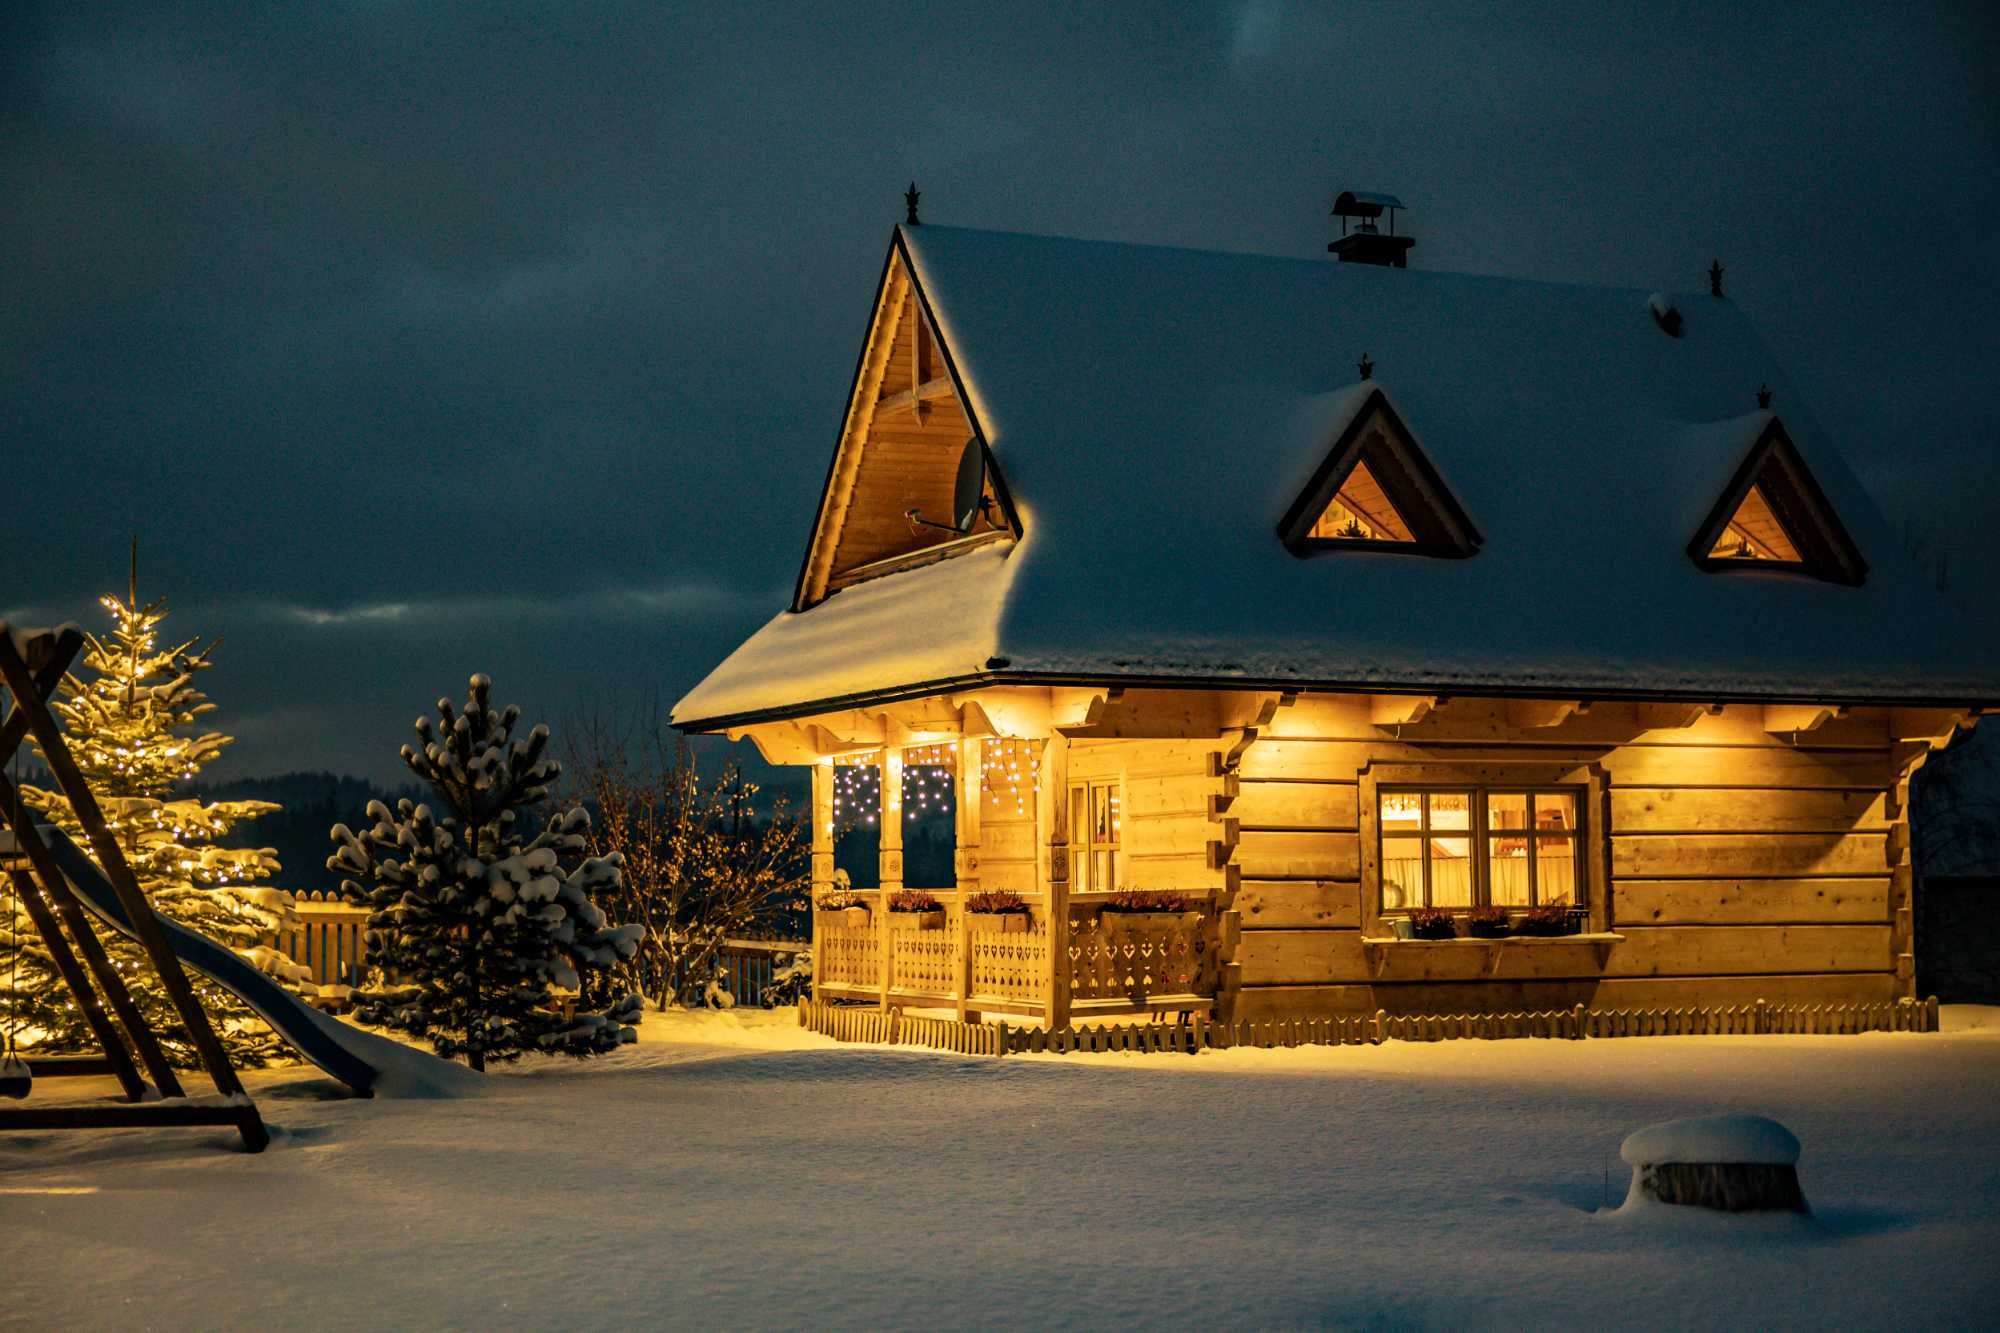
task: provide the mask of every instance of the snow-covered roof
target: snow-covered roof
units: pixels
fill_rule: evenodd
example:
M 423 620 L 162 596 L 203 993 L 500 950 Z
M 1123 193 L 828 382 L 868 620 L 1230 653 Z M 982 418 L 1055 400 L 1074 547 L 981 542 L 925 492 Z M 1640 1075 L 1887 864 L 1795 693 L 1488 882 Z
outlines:
M 780 613 L 678 704 L 674 720 L 688 726 L 791 712 L 949 681 L 1044 680 L 1873 702 L 2000 703 L 2000 632 L 1962 617 L 1913 561 L 1736 305 L 1704 293 L 1666 294 L 1684 323 L 1670 338 L 1652 316 L 1653 292 L 924 226 L 897 232 L 982 432 L 1022 514 L 1024 539 L 847 588 L 807 611 Z M 1354 551 L 1293 554 L 1275 529 L 1371 386 L 1382 388 L 1484 541 L 1466 560 Z M 1866 582 L 1852 588 L 1779 573 L 1701 570 L 1687 547 L 1775 412 L 1869 566 Z M 1760 383 L 1774 391 L 1773 412 L 1752 410 Z M 1364 352 L 1374 379 L 1357 386 Z

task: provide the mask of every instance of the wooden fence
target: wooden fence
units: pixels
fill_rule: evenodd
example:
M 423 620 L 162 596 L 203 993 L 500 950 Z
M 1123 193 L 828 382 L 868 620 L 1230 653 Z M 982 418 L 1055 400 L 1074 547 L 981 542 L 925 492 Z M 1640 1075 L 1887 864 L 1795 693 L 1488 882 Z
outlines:
M 880 1044 L 918 1046 L 961 1054 L 998 1056 L 1006 1052 L 1013 1034 L 1004 1023 L 975 1023 L 905 1015 L 901 1010 L 839 1005 L 803 999 L 798 1004 L 800 1026 L 841 1041 Z
M 309 969 L 315 985 L 363 985 L 365 981 L 367 909 L 346 904 L 333 893 L 296 894 L 295 904 L 300 923 L 296 929 L 278 932 L 270 943 L 297 963 Z M 768 940 L 727 939 L 716 957 L 721 981 L 739 1006 L 761 1007 L 763 990 L 773 983 L 779 963 L 808 948 L 804 943 Z
M 297 893 L 295 903 L 300 924 L 297 929 L 278 932 L 271 944 L 298 964 L 311 970 L 311 980 L 317 985 L 338 984 L 356 986 L 363 984 L 367 909 L 346 904 L 331 892 Z
M 798 954 L 809 950 L 811 945 L 798 941 L 736 939 L 726 939 L 716 957 L 718 980 L 739 1007 L 763 1007 L 762 992 L 773 983 L 780 966 Z
M 800 1001 L 800 1026 L 845 1041 L 919 1046 L 965 1054 L 1108 1052 L 1195 1052 L 1210 1049 L 1378 1044 L 1387 1041 L 1493 1040 L 1527 1038 L 1565 1039 L 1682 1035 L 1839 1035 L 1873 1031 L 1921 1033 L 1938 1031 L 1937 999 L 1873 1004 L 1816 1006 L 1756 1004 L 1714 1009 L 1589 1010 L 1580 1005 L 1568 1010 L 1490 1014 L 1430 1015 L 1354 1014 L 1311 1019 L 1249 1020 L 1225 1025 L 1197 1016 L 1181 1022 L 1159 1021 L 1049 1029 L 906 1016 L 900 1011 Z

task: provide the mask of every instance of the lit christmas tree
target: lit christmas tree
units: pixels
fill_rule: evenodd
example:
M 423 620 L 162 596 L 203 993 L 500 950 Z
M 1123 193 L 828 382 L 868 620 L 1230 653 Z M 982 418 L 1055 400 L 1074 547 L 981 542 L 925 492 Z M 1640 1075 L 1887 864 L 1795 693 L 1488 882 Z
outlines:
M 168 609 L 163 599 L 141 605 L 136 597 L 136 555 L 127 599 L 101 598 L 115 625 L 109 637 L 87 635 L 81 665 L 89 680 L 69 674 L 52 704 L 79 770 L 90 785 L 143 893 L 160 913 L 232 947 L 247 960 L 281 981 L 298 981 L 307 972 L 264 942 L 276 932 L 299 924 L 290 893 L 256 882 L 280 869 L 272 849 L 223 848 L 213 844 L 236 823 L 280 808 L 262 801 L 202 802 L 173 796 L 177 785 L 195 778 L 232 739 L 214 732 L 194 733 L 196 720 L 215 708 L 193 682 L 214 648 L 191 640 L 162 648 L 157 634 Z M 43 1049 L 91 1049 L 95 1042 L 23 912 L 9 941 L 0 941 L 0 972 L 12 964 L 6 947 L 18 944 L 23 1023 L 40 1030 Z M 172 1060 L 192 1065 L 197 1059 L 156 973 L 138 946 L 111 932 L 103 932 L 107 950 Z M 234 1060 L 242 1064 L 262 1064 L 284 1049 L 275 1035 L 234 995 L 190 972 L 190 980 Z M 87 847 L 83 828 L 62 793 L 23 786 L 22 799 L 44 819 Z
M 435 793 L 440 810 L 402 798 L 393 812 L 380 800 L 366 807 L 372 825 L 357 833 L 340 824 L 330 831 L 337 848 L 327 866 L 349 877 L 342 884 L 347 901 L 370 908 L 367 959 L 390 979 L 384 989 L 357 994 L 359 1019 L 430 1039 L 436 1052 L 448 1058 L 463 1056 L 474 1070 L 531 1051 L 588 1056 L 635 1040 L 642 999 L 604 976 L 633 957 L 645 933 L 642 924 L 612 926 L 593 899 L 622 885 L 623 857 L 585 855 L 589 814 L 580 807 L 554 813 L 532 838 L 516 821 L 545 804 L 561 767 L 546 755 L 549 730 L 538 724 L 523 741 L 513 739 L 519 708 L 492 709 L 489 677 L 475 675 L 462 712 L 440 698 L 436 728 L 427 717 L 415 722 L 422 748 L 402 747 L 403 762 Z

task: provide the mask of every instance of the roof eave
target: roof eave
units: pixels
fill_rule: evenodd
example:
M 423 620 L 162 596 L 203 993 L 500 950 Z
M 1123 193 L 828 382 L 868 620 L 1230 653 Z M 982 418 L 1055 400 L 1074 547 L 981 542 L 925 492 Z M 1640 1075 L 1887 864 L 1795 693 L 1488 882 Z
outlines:
M 1421 694 L 1523 699 L 1588 699 L 1594 701 L 1729 704 L 1829 705 L 1851 707 L 1933 707 L 1985 711 L 2000 710 L 2000 692 L 1985 695 L 1943 692 L 1931 694 L 1717 690 L 1509 684 L 1499 682 L 1358 680 L 1017 671 L 998 670 L 973 673 L 690 720 L 673 719 L 672 726 L 689 734 L 711 734 L 773 722 L 790 721 L 829 712 L 891 704 L 939 694 L 1000 685 L 1026 686 L 1185 689 L 1341 694 Z

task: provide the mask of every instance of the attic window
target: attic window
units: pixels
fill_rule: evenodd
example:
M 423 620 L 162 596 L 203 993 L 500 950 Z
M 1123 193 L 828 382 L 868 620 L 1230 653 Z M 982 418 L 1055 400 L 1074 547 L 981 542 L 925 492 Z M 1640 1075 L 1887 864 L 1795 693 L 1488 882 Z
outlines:
M 1803 558 L 1759 486 L 1753 485 L 1725 526 L 1709 556 L 1710 560 L 1742 560 L 1802 564 Z
M 1364 461 L 1358 461 L 1307 535 L 1316 540 L 1352 540 L 1410 542 L 1415 540 L 1408 526 L 1388 498 Z
M 1772 418 L 1690 546 L 1690 555 L 1707 570 L 1754 569 L 1794 573 L 1831 582 L 1858 585 L 1866 575 L 1866 564 L 1781 425 Z
M 1324 549 L 1348 549 L 1458 557 L 1471 556 L 1479 545 L 1479 536 L 1387 399 L 1378 389 L 1361 404 L 1306 487 L 1279 524 L 1279 536 L 1298 554 Z

